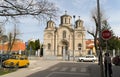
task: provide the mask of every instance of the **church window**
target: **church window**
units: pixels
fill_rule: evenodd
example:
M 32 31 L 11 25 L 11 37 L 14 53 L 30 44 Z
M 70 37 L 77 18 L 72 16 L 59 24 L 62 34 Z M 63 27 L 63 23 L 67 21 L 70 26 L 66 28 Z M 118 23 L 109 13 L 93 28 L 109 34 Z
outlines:
M 63 38 L 66 38 L 66 31 L 63 31 Z
M 53 22 L 51 26 L 52 28 L 53 26 Z
M 67 20 L 67 19 L 66 17 L 65 20 L 65 24 Z
M 82 45 L 79 43 L 78 46 L 78 50 L 81 50 Z
M 70 18 L 69 20 L 69 25 L 70 23 Z
M 80 26 L 80 21 L 79 23 L 79 28 Z
M 48 49 L 51 49 L 51 45 L 52 44 L 48 43 Z

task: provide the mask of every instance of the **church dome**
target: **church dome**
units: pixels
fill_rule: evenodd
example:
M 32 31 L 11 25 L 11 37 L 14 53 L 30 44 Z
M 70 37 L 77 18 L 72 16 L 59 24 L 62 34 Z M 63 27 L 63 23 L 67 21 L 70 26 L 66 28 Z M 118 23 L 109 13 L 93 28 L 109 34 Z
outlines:
M 61 24 L 71 24 L 71 20 L 72 18 L 69 14 L 68 16 L 66 11 L 65 10 L 65 14 L 61 16 Z
M 80 19 L 80 16 L 79 19 L 75 22 L 76 26 L 76 28 L 84 26 L 83 25 L 83 20 Z
M 55 26 L 55 22 L 50 19 L 47 23 L 47 28 L 54 28 Z

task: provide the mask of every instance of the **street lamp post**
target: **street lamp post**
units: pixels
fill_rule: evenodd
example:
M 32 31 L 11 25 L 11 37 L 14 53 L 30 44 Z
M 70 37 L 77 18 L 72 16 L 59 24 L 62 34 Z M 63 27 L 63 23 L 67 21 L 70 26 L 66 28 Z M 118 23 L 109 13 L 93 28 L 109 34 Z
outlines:
M 104 77 L 103 66 L 102 51 L 101 44 L 101 39 L 102 41 L 101 36 L 101 20 L 100 9 L 99 0 L 97 0 L 97 8 L 98 16 L 97 14 L 98 19 L 98 23 L 99 33 L 99 43 L 100 55 L 99 54 L 100 58 L 100 69 L 101 77 Z
M 75 59 L 75 15 L 73 15 L 74 20 L 73 31 L 73 62 Z

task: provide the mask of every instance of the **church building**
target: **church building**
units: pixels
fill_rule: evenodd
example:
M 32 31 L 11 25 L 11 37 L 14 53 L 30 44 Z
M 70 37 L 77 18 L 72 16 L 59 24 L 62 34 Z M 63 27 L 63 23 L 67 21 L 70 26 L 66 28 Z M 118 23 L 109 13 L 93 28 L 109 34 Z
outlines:
M 86 55 L 86 49 L 85 34 L 85 29 L 83 25 L 83 20 L 80 19 L 80 16 L 75 22 L 75 16 L 73 16 L 73 17 L 69 15 L 65 12 L 65 14 L 60 17 L 60 25 L 59 23 L 58 28 L 55 24 L 55 22 L 50 19 L 51 20 L 47 21 L 47 23 L 46 27 L 44 31 L 44 55 L 47 56 L 60 56 L 62 57 L 67 55 L 68 56 L 73 56 L 75 57 Z M 74 23 L 72 23 L 72 18 L 74 21 Z

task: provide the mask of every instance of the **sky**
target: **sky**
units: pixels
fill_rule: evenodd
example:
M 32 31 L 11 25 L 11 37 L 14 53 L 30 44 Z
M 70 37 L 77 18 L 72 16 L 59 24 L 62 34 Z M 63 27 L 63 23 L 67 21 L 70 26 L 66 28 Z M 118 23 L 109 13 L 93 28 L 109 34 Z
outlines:
M 67 14 L 72 16 L 74 15 L 76 16 L 76 20 L 77 20 L 79 15 L 80 17 L 80 19 L 84 21 L 84 26 L 86 30 L 93 30 L 95 28 L 94 21 L 92 19 L 92 13 L 91 15 L 92 10 L 94 10 L 97 5 L 97 0 L 47 0 L 54 3 L 55 3 L 55 4 L 59 9 L 60 11 L 58 15 L 59 15 L 57 19 L 58 20 L 53 20 L 56 24 L 57 27 L 60 23 L 60 16 L 65 14 L 65 11 L 67 11 Z M 21 33 L 19 36 L 19 38 L 23 40 L 25 42 L 31 39 L 41 39 L 39 40 L 43 42 L 44 28 L 45 30 L 47 20 L 40 21 L 40 22 L 35 19 L 34 19 L 30 17 L 25 17 L 27 18 L 22 18 L 21 17 L 20 22 L 21 23 L 17 24 L 17 26 L 19 29 Z M 100 0 L 100 5 L 102 9 L 104 12 L 105 16 L 107 19 L 109 24 L 115 35 L 120 37 L 120 0 Z M 6 29 L 6 34 L 10 31 L 14 30 L 13 29 L 13 25 L 11 23 L 7 23 L 9 24 L 5 25 Z M 89 35 L 86 31 L 86 39 L 93 39 L 91 35 Z

